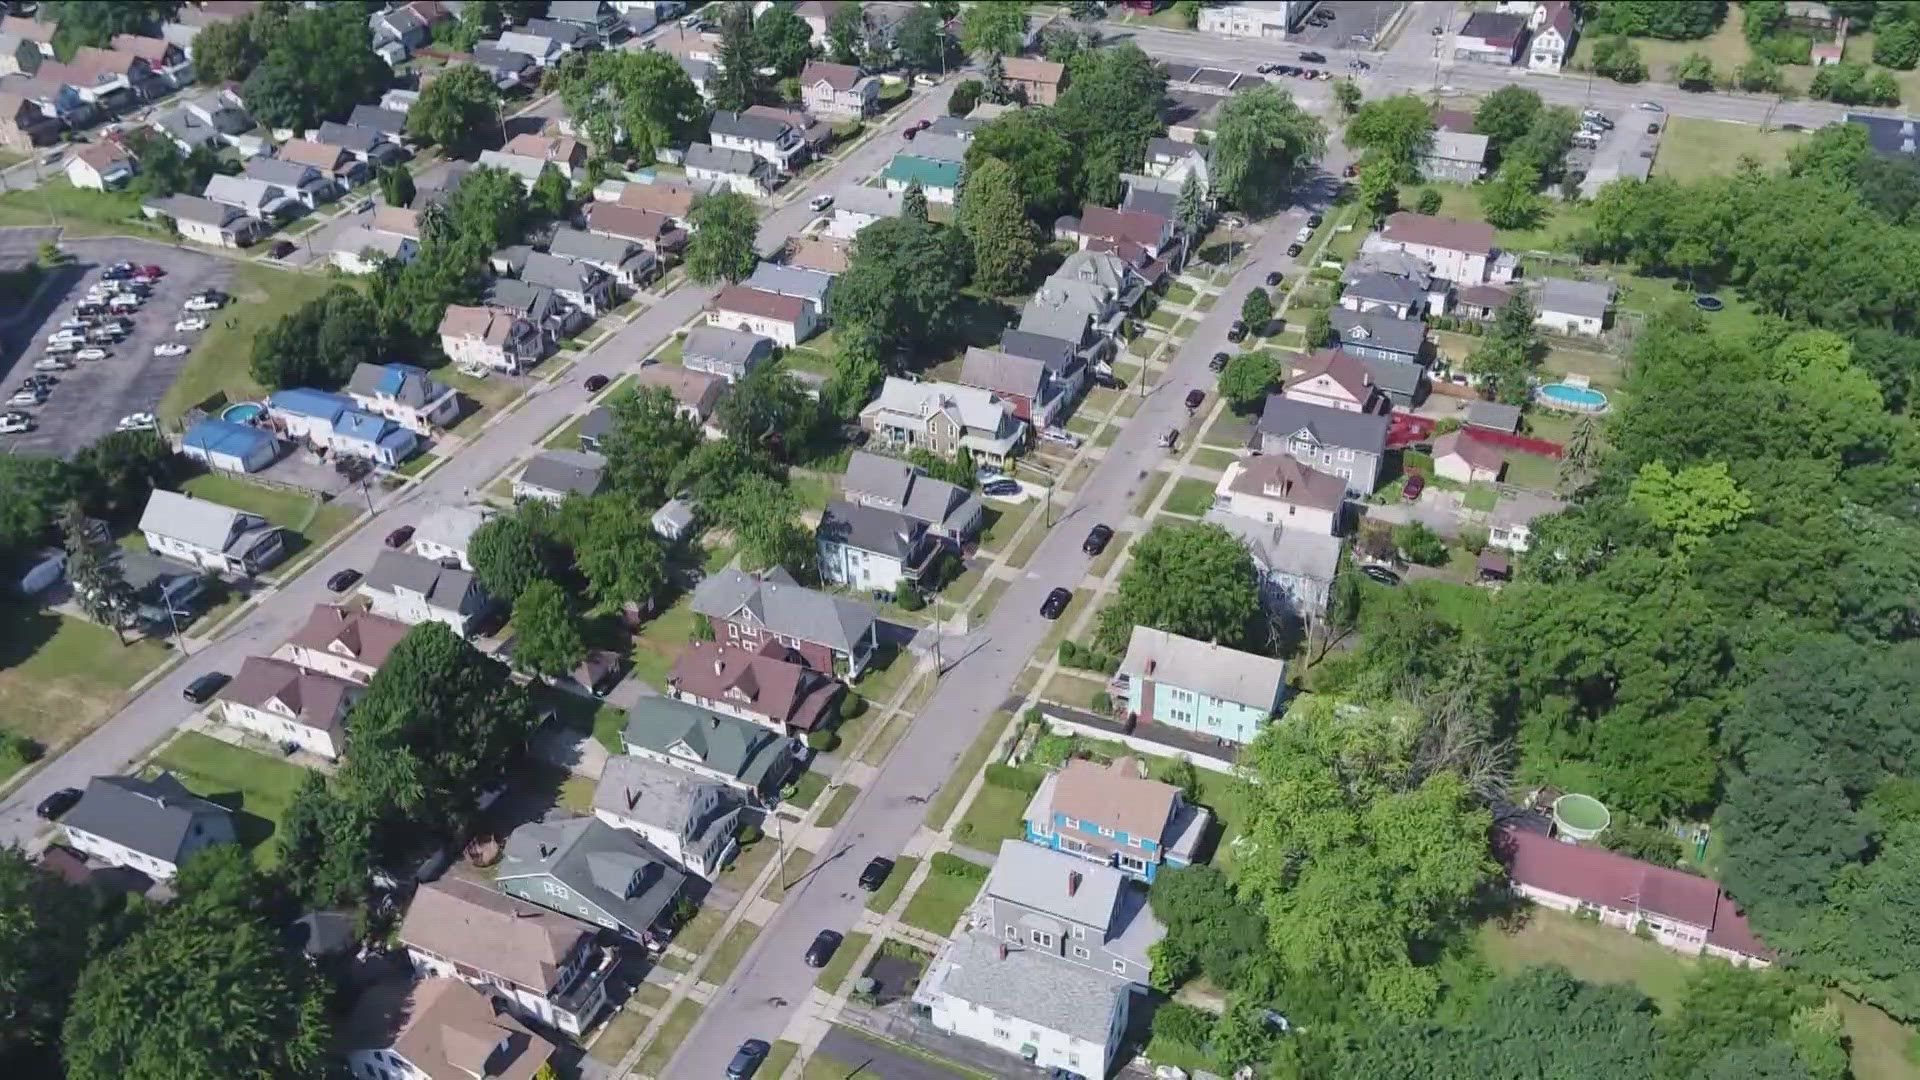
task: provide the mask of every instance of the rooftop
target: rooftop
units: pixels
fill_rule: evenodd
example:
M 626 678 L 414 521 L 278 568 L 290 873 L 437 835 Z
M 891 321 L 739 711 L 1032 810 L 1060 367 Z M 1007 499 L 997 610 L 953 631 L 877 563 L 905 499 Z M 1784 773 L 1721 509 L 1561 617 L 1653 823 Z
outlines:
M 516 984 L 544 992 L 557 986 L 562 965 L 583 938 L 592 938 L 592 929 L 572 919 L 506 895 L 485 884 L 456 876 L 448 876 L 419 885 L 397 934 L 400 942 Z
M 747 618 L 783 636 L 823 644 L 848 655 L 860 650 L 862 641 L 873 632 L 876 620 L 871 607 L 801 586 L 785 570 L 777 568 L 763 573 L 749 573 L 730 566 L 703 579 L 693 592 L 691 606 L 696 613 L 726 620 Z
M 1000 943 L 977 934 L 962 933 L 941 954 L 922 988 L 929 992 L 942 992 L 1005 1016 L 1097 1045 L 1104 1045 L 1120 995 L 1131 994 L 1129 982 L 1019 946 L 1008 946 L 1003 958 Z
M 1427 246 L 1484 255 L 1491 254 L 1496 243 L 1493 227 L 1483 222 L 1470 222 L 1403 211 L 1389 215 L 1382 230 L 1383 237 L 1392 242 Z
M 1345 502 L 1346 483 L 1342 478 L 1310 469 L 1287 454 L 1266 454 L 1230 463 L 1220 482 L 1223 487 L 1246 495 L 1272 499 L 1332 512 L 1338 512 Z
M 643 697 L 631 708 L 622 734 L 627 744 L 658 753 L 687 758 L 750 786 L 758 787 L 781 763 L 781 756 L 787 754 L 790 740 L 753 721 L 719 713 L 665 697 Z
M 1286 662 L 1148 627 L 1134 626 L 1121 671 L 1147 677 L 1212 697 L 1256 709 L 1271 710 L 1279 700 L 1285 685 Z
M 1383 415 L 1350 412 L 1321 405 L 1292 401 L 1274 393 L 1268 399 L 1257 426 L 1257 432 L 1284 438 L 1303 431 L 1320 443 L 1357 449 L 1377 454 L 1384 453 L 1389 420 Z
M 149 781 L 131 776 L 97 776 L 89 781 L 81 798 L 61 819 L 62 826 L 109 840 L 131 850 L 176 865 L 189 841 L 207 827 L 204 821 L 211 817 L 231 819 L 229 810 L 194 794 L 169 772 L 163 772 Z

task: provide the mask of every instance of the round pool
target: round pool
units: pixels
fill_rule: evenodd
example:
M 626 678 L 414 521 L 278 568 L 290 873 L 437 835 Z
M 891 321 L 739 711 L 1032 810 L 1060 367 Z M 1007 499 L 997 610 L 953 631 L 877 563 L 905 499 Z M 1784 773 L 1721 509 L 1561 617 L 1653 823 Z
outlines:
M 1702 311 L 1711 312 L 1717 312 L 1723 309 L 1724 305 L 1723 301 L 1716 296 L 1708 295 L 1701 295 L 1694 298 L 1694 305 Z
M 1540 386 L 1535 393 L 1537 400 L 1547 407 L 1573 412 L 1596 413 L 1604 411 L 1608 404 L 1608 397 L 1602 392 L 1591 388 L 1557 382 Z
M 223 409 L 220 414 L 220 418 L 233 423 L 250 424 L 261 418 L 265 411 L 263 406 L 257 403 L 246 402 L 232 404 Z

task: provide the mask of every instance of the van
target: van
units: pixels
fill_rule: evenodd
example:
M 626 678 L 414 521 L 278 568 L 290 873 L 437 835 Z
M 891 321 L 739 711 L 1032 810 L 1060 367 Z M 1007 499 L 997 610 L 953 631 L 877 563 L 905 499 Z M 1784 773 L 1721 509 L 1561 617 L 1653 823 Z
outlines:
M 1574 134 L 1571 139 L 1572 145 L 1588 149 L 1597 149 L 1601 141 L 1600 137 L 1596 134 L 1583 131 Z

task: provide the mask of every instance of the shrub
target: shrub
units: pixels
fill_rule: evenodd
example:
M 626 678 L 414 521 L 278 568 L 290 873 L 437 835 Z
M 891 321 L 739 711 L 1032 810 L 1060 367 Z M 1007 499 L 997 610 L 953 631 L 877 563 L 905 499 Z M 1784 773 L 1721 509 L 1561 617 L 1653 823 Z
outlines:
M 833 730 L 817 730 L 807 735 L 807 744 L 810 749 L 819 752 L 830 752 L 836 749 L 841 743 L 841 738 L 838 732 Z
M 986 765 L 983 776 L 985 782 L 999 788 L 1020 792 L 1030 795 L 1036 792 L 1041 782 L 1041 777 L 1030 771 L 998 762 L 993 762 Z
M 839 705 L 839 715 L 844 720 L 856 719 L 867 711 L 868 703 L 864 697 L 856 693 L 850 691 L 843 695 Z
M 1462 418 L 1455 416 L 1440 418 L 1436 423 L 1432 433 L 1436 436 L 1444 435 L 1461 429 L 1463 425 Z
M 902 588 L 897 595 L 897 602 L 900 608 L 908 612 L 919 611 L 925 607 L 925 601 L 918 590 L 910 585 Z
M 35 740 L 22 736 L 9 734 L 0 737 L 0 778 L 6 777 L 39 760 L 44 755 L 44 748 Z
M 1418 212 L 1424 215 L 1434 215 L 1439 211 L 1443 203 L 1443 198 L 1437 190 L 1429 187 L 1422 189 L 1416 200 L 1416 207 Z
M 940 852 L 930 856 L 930 872 L 969 881 L 984 881 L 988 874 L 988 869 L 949 852 Z
M 1094 712 L 1102 714 L 1110 714 L 1113 710 L 1113 704 L 1110 694 L 1104 690 L 1095 692 L 1089 701 Z
M 1343 272 L 1337 268 L 1325 266 L 1316 266 L 1311 270 L 1310 275 L 1313 279 L 1325 281 L 1339 281 Z
M 1210 1040 L 1215 1019 L 1212 1014 L 1196 1007 L 1176 1002 L 1167 1002 L 1155 1009 L 1152 1020 L 1152 1030 L 1155 1037 L 1162 1038 L 1198 1050 L 1204 1047 Z
M 737 840 L 740 847 L 745 848 L 759 841 L 764 834 L 760 824 L 753 822 L 748 822 L 740 827 L 737 833 Z
M 1461 538 L 1463 546 L 1470 552 L 1477 556 L 1486 548 L 1489 540 L 1488 530 L 1478 526 L 1470 526 L 1462 530 Z
M 1036 737 L 1029 750 L 1028 760 L 1039 765 L 1050 766 L 1062 765 L 1073 756 L 1077 740 L 1071 735 L 1047 732 Z
M 1448 556 L 1445 541 L 1432 529 L 1422 522 L 1414 521 L 1395 526 L 1392 532 L 1393 542 L 1408 560 L 1422 565 L 1435 566 L 1443 564 Z

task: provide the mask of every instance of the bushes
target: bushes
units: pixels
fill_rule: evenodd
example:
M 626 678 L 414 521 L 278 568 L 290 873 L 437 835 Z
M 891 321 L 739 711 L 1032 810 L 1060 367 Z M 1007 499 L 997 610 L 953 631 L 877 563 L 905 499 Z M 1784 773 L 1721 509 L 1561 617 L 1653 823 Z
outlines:
M 912 612 L 922 610 L 925 606 L 925 600 L 917 589 L 910 585 L 900 589 L 897 595 L 896 601 L 899 607 L 905 611 Z
M 44 750 L 38 742 L 23 736 L 8 734 L 0 737 L 0 780 L 8 777 L 43 757 Z
M 1113 703 L 1109 693 L 1103 690 L 1094 692 L 1090 699 L 1090 704 L 1093 711 L 1100 714 L 1110 714 L 1113 710 Z
M 1396 526 L 1393 530 L 1393 541 L 1407 559 L 1420 565 L 1435 566 L 1444 564 L 1447 558 L 1447 549 L 1444 540 L 1433 530 L 1422 522 L 1415 521 Z
M 852 720 L 864 715 L 868 707 L 868 702 L 864 697 L 856 693 L 849 691 L 843 695 L 840 700 L 838 710 L 841 720 Z
M 1119 657 L 1088 646 L 1084 646 L 1072 640 L 1063 640 L 1059 645 L 1057 656 L 1061 665 L 1075 669 L 1097 671 L 1110 674 L 1118 668 L 1120 661 Z
M 759 841 L 764 834 L 760 824 L 753 822 L 748 822 L 740 827 L 736 835 L 738 845 L 743 849 Z
M 807 737 L 807 744 L 810 749 L 819 752 L 830 752 L 838 748 L 842 739 L 836 730 L 819 730 L 810 733 Z
M 948 852 L 939 852 L 930 857 L 930 872 L 962 880 L 984 882 L 988 874 L 988 869 L 977 864 Z
M 1337 268 L 1326 266 L 1316 266 L 1310 271 L 1310 275 L 1313 279 L 1323 281 L 1339 281 L 1342 276 L 1342 271 Z
M 1199 1008 L 1176 1002 L 1168 1002 L 1155 1009 L 1152 1021 L 1152 1030 L 1155 1037 L 1167 1039 L 1198 1050 L 1204 1047 L 1210 1039 L 1214 1021 L 1213 1015 Z
M 1029 795 L 1037 792 L 1042 778 L 1034 772 L 994 761 L 985 767 L 983 778 L 986 783 L 1007 790 L 1016 791 Z

